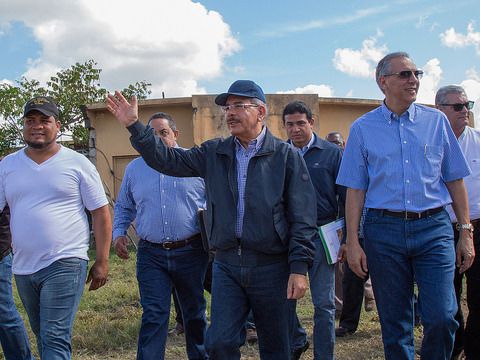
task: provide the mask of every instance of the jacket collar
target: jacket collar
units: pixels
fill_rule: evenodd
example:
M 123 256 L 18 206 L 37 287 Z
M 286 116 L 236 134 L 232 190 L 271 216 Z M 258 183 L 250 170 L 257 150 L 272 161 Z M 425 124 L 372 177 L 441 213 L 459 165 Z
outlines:
M 234 136 L 231 136 L 220 142 L 217 148 L 216 153 L 226 155 L 230 157 L 235 157 L 235 148 L 236 144 L 234 140 Z M 256 155 L 257 156 L 265 155 L 274 152 L 275 148 L 275 138 L 267 127 L 262 147 L 259 150 Z

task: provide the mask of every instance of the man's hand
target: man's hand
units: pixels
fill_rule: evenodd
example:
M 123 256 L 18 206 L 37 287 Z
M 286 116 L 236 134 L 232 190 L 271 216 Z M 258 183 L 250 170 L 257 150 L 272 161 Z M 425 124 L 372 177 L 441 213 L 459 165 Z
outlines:
M 95 290 L 103 286 L 107 282 L 109 265 L 108 264 L 108 260 L 106 261 L 100 262 L 97 260 L 90 269 L 86 282 L 87 284 L 91 281 L 90 288 L 89 286 L 89 291 Z
M 287 288 L 287 299 L 293 299 L 297 300 L 303 297 L 308 287 L 307 277 L 304 275 L 292 273 L 289 277 Z
M 474 260 L 475 256 L 475 252 L 473 242 L 473 234 L 468 230 L 460 230 L 459 239 L 456 248 L 456 266 L 459 267 L 459 272 L 463 273 L 470 268 Z
M 351 270 L 359 277 L 363 279 L 367 277 L 368 272 L 367 259 L 365 254 L 358 242 L 354 241 L 350 242 L 347 239 L 347 258 L 348 264 Z
M 114 246 L 114 248 L 116 253 L 120 258 L 125 259 L 125 260 L 129 258 L 128 248 L 127 247 L 128 243 L 128 239 L 124 236 L 120 236 L 115 239 Z
M 127 127 L 138 121 L 138 106 L 137 99 L 134 95 L 131 99 L 131 104 L 125 98 L 119 91 L 115 91 L 115 95 L 108 94 L 106 101 L 107 108 L 114 116 L 120 123 Z
M 342 244 L 339 250 L 337 258 L 337 261 L 344 263 L 347 259 L 347 246 L 346 244 Z

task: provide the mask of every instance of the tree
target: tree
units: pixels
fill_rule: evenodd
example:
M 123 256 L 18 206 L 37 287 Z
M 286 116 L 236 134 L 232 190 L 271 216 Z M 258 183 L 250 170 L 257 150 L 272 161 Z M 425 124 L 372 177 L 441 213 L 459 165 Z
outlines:
M 13 85 L 5 83 L 0 84 L 0 116 L 4 120 L 0 125 L 0 155 L 5 155 L 23 143 L 21 129 L 22 125 L 23 105 L 31 98 L 35 96 L 51 96 L 59 106 L 60 113 L 61 133 L 71 135 L 76 147 L 88 148 L 88 130 L 84 125 L 84 116 L 85 106 L 92 103 L 103 102 L 108 91 L 100 86 L 100 74 L 102 70 L 96 67 L 97 63 L 93 60 L 88 60 L 83 64 L 77 63 L 68 68 L 59 71 L 46 82 L 46 86 L 41 86 L 38 80 L 30 80 L 23 77 Z M 150 88 L 151 84 L 144 81 L 140 81 L 130 85 L 121 92 L 128 97 L 135 95 L 140 99 L 144 99 L 151 93 Z

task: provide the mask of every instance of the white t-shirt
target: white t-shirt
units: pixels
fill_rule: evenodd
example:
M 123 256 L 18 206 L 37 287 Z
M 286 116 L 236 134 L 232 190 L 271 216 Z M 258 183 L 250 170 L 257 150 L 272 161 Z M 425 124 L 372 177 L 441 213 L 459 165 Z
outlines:
M 475 220 L 480 218 L 480 130 L 466 126 L 463 132 L 458 139 L 459 144 L 471 170 L 471 174 L 464 178 L 465 186 L 467 190 L 468 196 L 470 219 Z M 453 222 L 457 222 L 456 217 L 450 204 L 447 209 L 447 210 Z
M 10 205 L 11 215 L 10 224 L 12 236 L 12 244 L 14 255 L 12 269 L 14 274 L 25 275 L 34 273 L 48 266 L 55 261 L 63 258 L 76 257 L 88 260 L 89 232 L 88 222 L 84 207 L 90 210 L 98 209 L 108 203 L 99 174 L 86 157 L 72 150 L 62 146 L 56 154 L 39 165 L 28 157 L 23 149 L 7 156 L 0 163 L 0 209 L 3 209 L 6 203 Z

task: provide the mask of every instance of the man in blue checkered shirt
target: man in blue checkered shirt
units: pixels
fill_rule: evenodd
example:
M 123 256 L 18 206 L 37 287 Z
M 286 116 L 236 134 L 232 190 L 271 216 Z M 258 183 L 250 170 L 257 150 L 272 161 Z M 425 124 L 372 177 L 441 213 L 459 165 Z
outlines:
M 377 84 L 386 97 L 383 104 L 355 121 L 352 126 L 336 183 L 347 187 L 346 217 L 347 227 L 347 254 L 349 266 L 359 277 L 364 277 L 370 272 L 380 319 L 386 359 L 414 359 L 413 315 L 413 296 L 414 280 L 418 286 L 421 318 L 425 333 L 420 356 L 426 359 L 449 359 L 452 353 L 454 334 L 458 324 L 454 318 L 457 309 L 453 284 L 455 257 L 461 272 L 467 270 L 473 262 L 474 252 L 468 208 L 468 201 L 463 179 L 470 171 L 446 116 L 438 110 L 414 103 L 423 71 L 419 70 L 405 52 L 397 52 L 385 56 L 378 64 L 376 71 Z M 452 229 L 449 216 L 444 207 L 450 203 L 453 205 L 460 226 L 461 236 L 455 251 Z M 358 242 L 358 227 L 363 206 L 368 209 L 364 224 L 365 253 Z
M 237 80 L 230 87 L 228 91 L 215 97 L 215 103 L 222 107 L 231 136 L 225 139 L 213 139 L 189 150 L 170 148 L 155 140 L 152 131 L 138 121 L 138 110 L 135 98 L 130 104 L 118 91 L 107 98 L 107 108 L 131 133 L 131 143 L 140 153 L 148 165 L 168 175 L 184 177 L 198 176 L 204 178 L 207 196 L 206 229 L 210 245 L 216 251 L 213 272 L 211 315 L 211 325 L 207 333 L 207 348 L 211 359 L 240 359 L 241 333 L 250 308 L 253 312 L 257 328 L 260 355 L 262 359 L 281 360 L 290 360 L 288 321 L 289 315 L 287 299 L 298 299 L 304 296 L 308 286 L 306 274 L 313 261 L 314 248 L 313 239 L 316 229 L 316 205 L 312 198 L 314 190 L 307 168 L 301 154 L 283 141 L 274 137 L 265 125 L 267 114 L 266 97 L 259 85 L 249 80 Z

